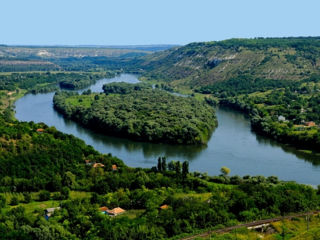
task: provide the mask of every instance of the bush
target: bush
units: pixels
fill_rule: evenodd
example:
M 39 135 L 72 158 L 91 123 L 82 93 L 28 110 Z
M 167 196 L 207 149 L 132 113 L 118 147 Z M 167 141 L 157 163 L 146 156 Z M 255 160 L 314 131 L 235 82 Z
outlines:
M 24 203 L 28 203 L 31 202 L 32 198 L 31 199 L 31 194 L 29 193 L 23 193 L 24 199 Z
M 67 187 L 63 187 L 61 191 L 61 199 L 64 199 L 65 200 L 69 198 L 70 193 L 70 189 Z
M 14 195 L 11 199 L 10 205 L 14 206 L 19 204 L 19 199 L 15 196 Z
M 50 192 L 45 190 L 41 191 L 40 190 L 39 197 L 39 201 L 46 201 L 50 200 Z

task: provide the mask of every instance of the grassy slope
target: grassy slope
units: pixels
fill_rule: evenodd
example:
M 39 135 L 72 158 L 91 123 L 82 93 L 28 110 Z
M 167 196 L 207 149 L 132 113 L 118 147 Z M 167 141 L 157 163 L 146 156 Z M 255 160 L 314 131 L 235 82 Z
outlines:
M 198 87 L 212 84 L 217 81 L 220 81 L 247 74 L 258 78 L 273 79 L 288 79 L 292 80 L 303 79 L 311 74 L 320 72 L 320 62 L 319 58 L 320 48 L 320 39 L 306 38 L 304 39 L 288 39 L 254 40 L 239 40 L 233 39 L 220 42 L 196 43 L 189 44 L 185 46 L 150 55 L 144 57 L 144 61 L 141 66 L 148 71 L 144 76 L 148 79 L 155 79 L 170 82 L 173 86 L 186 87 Z M 308 46 L 304 48 L 301 46 Z

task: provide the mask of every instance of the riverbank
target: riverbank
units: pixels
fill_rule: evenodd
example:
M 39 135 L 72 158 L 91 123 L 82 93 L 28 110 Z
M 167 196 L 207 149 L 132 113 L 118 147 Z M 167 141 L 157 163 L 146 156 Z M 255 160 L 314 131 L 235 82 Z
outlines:
M 252 104 L 240 100 L 236 98 L 231 98 L 227 99 L 220 100 L 221 105 L 232 108 L 245 114 L 249 117 L 252 129 L 259 134 L 275 140 L 281 143 L 286 144 L 293 146 L 306 154 L 316 154 L 320 157 L 320 130 L 319 126 L 315 126 L 309 127 L 305 125 L 295 125 L 291 122 L 284 119 L 286 118 L 282 116 L 283 120 L 276 119 L 267 114 L 263 107 L 259 108 Z
M 52 101 L 54 93 L 36 94 L 37 95 L 28 94 L 24 97 L 16 102 L 16 118 L 20 121 L 25 121 L 44 122 L 49 126 L 53 126 L 64 133 L 71 134 L 84 140 L 87 144 L 92 146 L 98 151 L 106 154 L 110 153 L 124 160 L 125 164 L 131 167 L 142 167 L 149 168 L 156 165 L 156 159 L 160 156 L 165 156 L 170 160 L 189 161 L 191 171 L 206 172 L 211 175 L 218 175 L 222 166 L 226 166 L 230 168 L 233 175 L 238 175 L 242 176 L 249 175 L 279 176 L 281 180 L 291 180 L 315 186 L 319 184 L 318 180 L 320 172 L 320 168 L 319 157 L 308 154 L 307 156 L 296 149 L 276 142 L 252 132 L 249 119 L 242 113 L 232 110 L 221 108 L 216 109 L 216 113 L 219 124 L 215 131 L 208 141 L 207 146 L 192 146 L 146 143 L 133 141 L 128 139 L 106 136 L 85 128 L 74 122 L 65 118 L 53 108 Z M 93 92 L 102 92 L 102 85 L 113 82 L 121 82 L 138 83 L 139 81 L 135 75 L 123 74 L 112 79 L 106 79 L 100 80 L 85 90 L 89 89 Z M 81 94 L 84 90 L 79 91 Z

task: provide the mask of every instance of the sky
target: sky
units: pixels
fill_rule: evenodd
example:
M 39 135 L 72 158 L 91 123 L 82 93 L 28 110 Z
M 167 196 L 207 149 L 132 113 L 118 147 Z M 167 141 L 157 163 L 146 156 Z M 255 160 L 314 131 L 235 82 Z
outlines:
M 320 6 L 320 0 L 173 0 L 0 0 L 0 44 L 19 45 L 133 45 L 156 44 L 186 44 L 192 42 L 222 40 L 232 38 L 274 37 L 303 36 L 320 36 L 320 16 L 319 12 Z

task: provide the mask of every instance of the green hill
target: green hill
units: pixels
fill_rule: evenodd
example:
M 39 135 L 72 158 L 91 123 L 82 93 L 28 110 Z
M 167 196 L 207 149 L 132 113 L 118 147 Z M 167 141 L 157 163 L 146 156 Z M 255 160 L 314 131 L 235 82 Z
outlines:
M 255 78 L 279 80 L 297 80 L 304 79 L 314 73 L 318 74 L 320 71 L 320 37 L 302 37 L 298 38 L 268 38 L 246 39 L 232 39 L 223 41 L 213 42 L 192 43 L 185 46 L 170 49 L 165 51 L 144 56 L 138 65 L 146 71 L 144 78 L 169 82 L 173 86 L 197 88 L 214 84 L 216 82 L 245 76 L 249 76 Z

